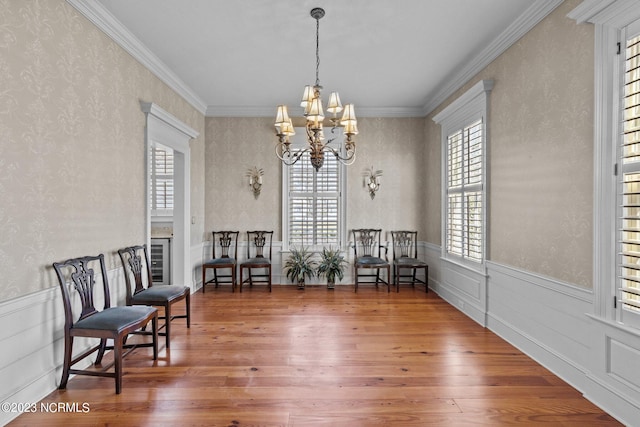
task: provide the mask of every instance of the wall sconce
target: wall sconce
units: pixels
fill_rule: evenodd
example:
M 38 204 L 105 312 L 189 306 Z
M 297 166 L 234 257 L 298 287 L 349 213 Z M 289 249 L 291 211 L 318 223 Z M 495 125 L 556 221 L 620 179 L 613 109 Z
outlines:
M 379 190 L 380 184 L 380 177 L 383 173 L 382 170 L 374 170 L 373 165 L 370 169 L 366 169 L 362 174 L 364 178 L 363 183 L 363 187 L 364 185 L 368 189 L 371 199 L 373 200 L 377 191 Z
M 256 200 L 260 194 L 263 181 L 262 177 L 264 173 L 263 169 L 254 166 L 247 171 L 246 176 L 249 177 L 249 185 L 252 191 Z

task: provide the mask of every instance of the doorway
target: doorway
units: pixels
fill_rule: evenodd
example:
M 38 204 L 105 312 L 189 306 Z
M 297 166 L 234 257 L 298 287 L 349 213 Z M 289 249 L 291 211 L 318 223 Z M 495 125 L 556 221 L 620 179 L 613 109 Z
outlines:
M 180 284 L 194 288 L 193 277 L 191 270 L 190 249 L 190 152 L 189 141 L 197 137 L 199 133 L 154 103 L 141 102 L 141 108 L 146 116 L 145 138 L 146 220 L 146 232 L 145 239 L 148 246 L 150 246 L 151 236 L 151 197 L 150 193 L 151 185 L 151 162 L 150 149 L 153 144 L 160 144 L 173 150 L 174 158 L 174 177 L 173 234 L 171 280 L 171 284 Z

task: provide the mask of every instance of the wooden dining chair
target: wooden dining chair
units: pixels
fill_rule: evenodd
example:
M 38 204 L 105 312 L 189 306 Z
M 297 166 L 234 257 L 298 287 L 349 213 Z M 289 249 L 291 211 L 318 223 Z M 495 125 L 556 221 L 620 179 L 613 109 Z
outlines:
M 122 262 L 126 286 L 126 304 L 130 306 L 137 305 L 147 305 L 164 308 L 164 313 L 159 318 L 165 322 L 159 327 L 160 335 L 165 336 L 166 348 L 170 348 L 171 323 L 174 319 L 186 318 L 187 328 L 190 328 L 190 287 L 182 285 L 153 285 L 150 260 L 146 244 L 128 247 L 118 250 Z M 176 315 L 172 314 L 173 305 L 181 301 L 185 301 L 185 314 Z
M 392 238 L 393 260 L 393 271 L 394 283 L 398 293 L 401 283 L 410 283 L 414 288 L 416 283 L 425 284 L 425 291 L 428 292 L 428 264 L 417 257 L 417 231 L 391 231 Z M 424 270 L 424 281 L 417 277 L 417 270 Z M 410 270 L 409 274 L 402 274 L 402 270 Z
M 272 271 L 271 267 L 272 251 L 272 243 L 273 231 L 247 231 L 247 259 L 240 264 L 240 292 L 242 292 L 243 283 L 248 282 L 251 287 L 255 283 L 266 283 L 270 293 L 272 290 Z M 248 269 L 248 278 L 243 281 L 243 273 L 244 269 Z M 258 269 L 258 273 L 253 271 Z
M 116 394 L 120 394 L 122 385 L 122 368 L 123 358 L 136 347 L 153 347 L 153 360 L 156 360 L 158 355 L 158 336 L 157 309 L 149 306 L 128 306 L 110 307 L 110 293 L 103 254 L 96 256 L 87 256 L 53 263 L 62 293 L 65 320 L 64 331 L 65 344 L 62 377 L 59 388 L 65 390 L 70 374 L 109 377 L 114 378 Z M 113 350 L 114 361 L 100 370 L 90 369 L 71 369 L 76 364 L 98 350 L 94 366 L 99 368 L 106 350 Z M 73 358 L 73 345 L 75 337 L 98 338 L 99 343 Z M 102 289 L 104 297 L 104 307 L 102 311 L 98 311 L 95 306 L 96 296 L 95 292 L 97 276 L 102 282 Z M 148 335 L 152 337 L 152 343 L 125 344 L 126 339 L 131 334 Z M 79 315 L 74 308 L 77 304 L 72 303 L 70 288 L 75 289 L 79 297 Z M 153 323 L 151 332 L 144 330 L 149 322 Z M 107 339 L 113 340 L 113 346 L 107 346 Z M 95 265 L 99 265 L 99 272 L 94 271 Z M 108 370 L 113 366 L 114 371 Z
M 212 258 L 203 263 L 202 268 L 202 290 L 204 294 L 206 284 L 215 284 L 216 289 L 220 283 L 231 283 L 232 292 L 235 292 L 236 279 L 238 240 L 239 231 L 212 231 Z M 208 269 L 213 269 L 213 277 L 208 281 L 206 281 L 206 273 Z M 229 274 L 223 274 L 218 271 L 227 269 L 230 270 Z
M 375 278 L 375 280 L 367 283 L 375 283 L 376 287 L 381 283 L 386 285 L 390 293 L 390 283 L 391 279 L 390 272 L 390 265 L 387 259 L 387 247 L 381 244 L 381 229 L 352 229 L 353 238 L 355 281 L 355 292 L 357 292 L 361 278 Z M 386 281 L 380 277 L 380 270 L 386 270 Z M 375 274 L 370 273 L 371 270 L 375 270 Z M 361 273 L 360 270 L 365 270 L 365 273 Z M 384 260 L 382 252 L 384 248 Z

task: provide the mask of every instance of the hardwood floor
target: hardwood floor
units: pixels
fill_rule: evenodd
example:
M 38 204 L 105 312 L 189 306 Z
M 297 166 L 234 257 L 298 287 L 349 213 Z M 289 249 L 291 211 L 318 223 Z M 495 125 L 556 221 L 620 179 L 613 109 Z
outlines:
M 483 328 L 432 293 L 404 286 L 399 294 L 364 284 L 355 294 L 352 286 L 338 286 L 334 291 L 318 285 L 301 291 L 294 286 L 275 286 L 271 294 L 262 286 L 247 287 L 242 293 L 231 293 L 228 286 L 192 295 L 192 323 L 190 331 L 180 319 L 173 324 L 171 350 L 162 347 L 158 361 L 154 363 L 149 349 L 137 349 L 125 359 L 122 395 L 115 395 L 113 379 L 76 376 L 69 381 L 67 389 L 54 391 L 41 402 L 54 413 L 41 411 L 21 415 L 11 425 L 37 425 L 84 426 L 88 425 L 221 426 L 494 426 L 515 424 L 561 426 L 612 426 L 621 424 L 582 397 L 580 393 L 491 332 Z M 55 406 L 66 401 L 71 412 Z

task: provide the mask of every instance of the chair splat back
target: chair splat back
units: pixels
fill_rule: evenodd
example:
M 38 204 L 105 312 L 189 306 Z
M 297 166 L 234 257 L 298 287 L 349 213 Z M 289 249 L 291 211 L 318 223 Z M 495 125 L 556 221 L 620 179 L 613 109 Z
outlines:
M 95 274 L 94 269 L 88 265 L 95 261 L 100 261 L 103 283 L 104 299 L 105 303 L 104 308 L 110 308 L 110 299 L 104 264 L 104 257 L 101 253 L 99 256 L 89 256 L 68 260 L 61 263 L 55 263 L 54 268 L 60 283 L 65 311 L 65 322 L 69 327 L 74 323 L 71 304 L 71 299 L 64 270 L 71 269 L 70 278 L 76 291 L 77 291 L 81 302 L 81 311 L 78 320 L 81 320 L 97 312 L 94 302 Z
M 392 233 L 393 241 L 394 258 L 417 258 L 417 244 L 416 240 L 417 232 L 413 231 L 395 231 Z
M 149 259 L 147 252 L 146 245 L 141 246 L 135 246 L 122 249 L 120 254 L 121 260 L 129 265 L 131 275 L 136 288 L 132 288 L 131 278 L 129 274 L 125 274 L 125 280 L 127 288 L 127 304 L 131 305 L 131 298 L 135 295 L 153 286 L 153 281 L 150 269 L 145 267 L 142 260 L 142 256 L 138 251 L 142 251 L 145 257 L 145 261 Z M 146 285 L 143 278 L 143 274 L 147 274 Z M 126 257 L 122 256 L 126 253 Z
M 361 257 L 370 257 L 374 256 L 379 257 L 381 254 L 381 229 L 353 229 L 354 243 L 354 254 L 356 258 Z
M 237 240 L 239 232 L 237 231 L 212 231 L 213 237 L 213 252 L 212 254 L 214 259 L 218 258 L 216 255 L 217 246 L 219 246 L 221 254 L 220 258 L 232 258 L 237 259 Z M 216 246 L 216 239 L 218 244 Z
M 269 254 L 268 258 L 271 259 L 271 250 L 270 237 L 273 232 L 267 231 L 252 231 L 248 233 L 249 237 L 252 241 L 248 246 L 248 257 L 251 258 L 250 250 L 251 248 L 251 243 L 253 243 L 255 251 L 255 255 L 254 258 L 265 258 L 265 247 L 267 243 L 267 240 L 269 240 Z

